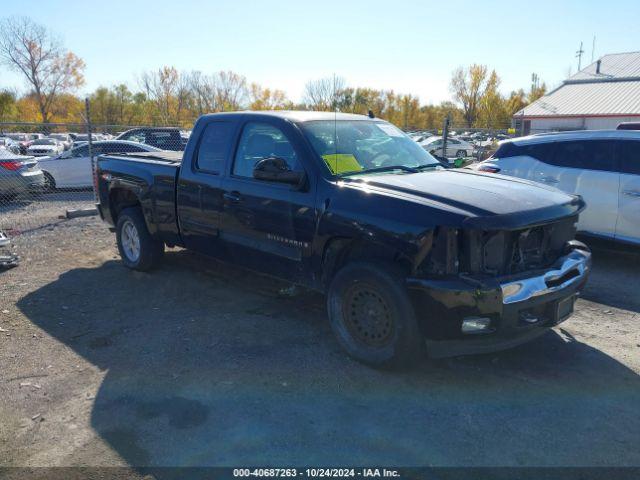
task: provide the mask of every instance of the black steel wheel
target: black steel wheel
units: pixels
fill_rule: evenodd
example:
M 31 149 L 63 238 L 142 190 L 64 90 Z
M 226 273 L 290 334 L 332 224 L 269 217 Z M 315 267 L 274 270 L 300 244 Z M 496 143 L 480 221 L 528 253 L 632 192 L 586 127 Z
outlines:
M 416 363 L 423 349 L 423 337 L 419 329 L 411 301 L 404 285 L 404 276 L 395 264 L 388 263 L 355 262 L 346 265 L 334 276 L 329 289 L 327 302 L 331 326 L 340 344 L 351 356 L 364 363 L 378 367 L 404 368 Z

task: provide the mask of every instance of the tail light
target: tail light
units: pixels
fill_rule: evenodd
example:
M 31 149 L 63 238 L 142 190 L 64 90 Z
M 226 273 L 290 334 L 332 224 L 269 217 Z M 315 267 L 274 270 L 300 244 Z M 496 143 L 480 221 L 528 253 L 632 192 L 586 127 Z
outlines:
M 7 170 L 16 171 L 22 168 L 23 167 L 23 163 L 19 161 L 16 161 L 12 160 L 10 161 L 0 161 L 0 167 L 1 167 Z
M 500 168 L 494 165 L 481 165 L 478 167 L 478 171 L 486 172 L 491 173 L 498 173 L 502 170 Z

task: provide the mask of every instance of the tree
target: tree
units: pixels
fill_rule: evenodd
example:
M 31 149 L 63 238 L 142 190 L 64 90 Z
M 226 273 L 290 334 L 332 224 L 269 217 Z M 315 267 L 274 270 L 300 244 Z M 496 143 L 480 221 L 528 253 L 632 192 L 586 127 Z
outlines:
M 214 86 L 215 111 L 231 111 L 241 109 L 247 99 L 248 94 L 247 81 L 245 77 L 234 72 L 230 71 L 220 71 L 213 75 L 212 82 Z
M 179 73 L 175 67 L 164 66 L 156 71 L 144 72 L 140 79 L 141 85 L 147 98 L 155 104 L 158 121 L 164 125 L 179 125 L 182 119 L 184 111 L 189 101 L 189 84 L 188 75 Z
M 283 90 L 272 90 L 268 88 L 264 88 L 253 82 L 250 87 L 250 95 L 251 101 L 249 107 L 252 110 L 277 110 L 286 108 L 288 101 Z
M 509 122 L 509 117 L 505 109 L 505 100 L 499 92 L 498 88 L 500 84 L 500 80 L 495 71 L 492 71 L 487 81 L 485 90 L 479 101 L 479 109 L 477 122 L 477 126 L 488 128 L 501 128 L 506 126 Z
M 338 104 L 338 98 L 341 91 L 345 89 L 346 85 L 344 78 L 338 76 L 333 76 L 310 81 L 306 84 L 303 96 L 303 102 L 307 108 L 312 110 L 327 111 L 332 111 L 336 109 Z
M 83 71 L 85 67 L 84 62 L 73 53 L 64 49 L 59 39 L 51 33 L 43 26 L 35 23 L 26 17 L 11 17 L 0 21 L 0 60 L 10 68 L 22 74 L 29 85 L 33 90 L 38 107 L 42 122 L 48 122 L 50 118 L 50 112 L 57 95 L 71 92 L 84 83 Z
M 10 120 L 15 117 L 17 113 L 16 100 L 17 100 L 15 92 L 7 89 L 2 89 L 4 90 L 0 90 L 0 122 L 5 122 Z
M 494 70 L 488 75 L 488 68 L 484 65 L 474 64 L 466 68 L 460 67 L 453 72 L 450 87 L 455 100 L 461 104 L 465 121 L 468 127 L 473 127 L 479 115 L 480 103 L 487 89 L 491 87 L 490 80 L 497 77 Z

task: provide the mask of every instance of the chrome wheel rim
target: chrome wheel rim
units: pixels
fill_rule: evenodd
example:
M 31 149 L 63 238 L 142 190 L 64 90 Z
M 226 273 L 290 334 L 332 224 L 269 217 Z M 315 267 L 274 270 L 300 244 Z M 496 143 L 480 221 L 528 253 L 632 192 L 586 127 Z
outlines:
M 138 232 L 132 221 L 126 220 L 122 226 L 121 235 L 121 240 L 122 248 L 126 257 L 131 261 L 134 262 L 138 260 L 140 255 L 140 240 Z

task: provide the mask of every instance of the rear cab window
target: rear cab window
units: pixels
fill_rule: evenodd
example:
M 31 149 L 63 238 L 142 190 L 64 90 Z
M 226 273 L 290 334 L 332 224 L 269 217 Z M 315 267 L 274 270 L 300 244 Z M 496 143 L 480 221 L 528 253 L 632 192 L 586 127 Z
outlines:
M 220 121 L 215 121 L 207 124 L 201 136 L 195 158 L 195 166 L 197 170 L 213 174 L 219 174 L 223 171 L 233 140 L 233 132 L 234 124 L 230 122 Z

